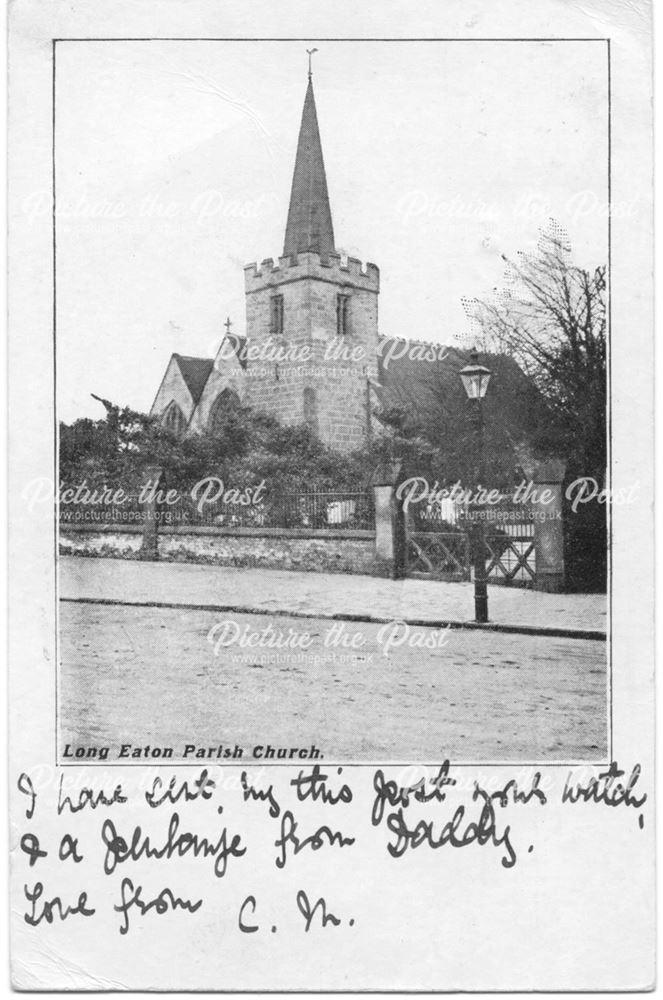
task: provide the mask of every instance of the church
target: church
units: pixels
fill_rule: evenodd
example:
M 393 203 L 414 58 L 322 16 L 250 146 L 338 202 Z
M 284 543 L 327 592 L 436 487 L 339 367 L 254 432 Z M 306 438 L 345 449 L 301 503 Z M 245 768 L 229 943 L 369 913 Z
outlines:
M 295 160 L 282 256 L 245 266 L 246 335 L 242 337 L 227 332 L 214 359 L 172 354 L 150 412 L 178 434 L 212 432 L 226 407 L 239 403 L 272 415 L 285 424 L 308 423 L 325 444 L 344 452 L 360 447 L 374 429 L 375 413 L 381 406 L 380 362 L 386 346 L 378 331 L 378 298 L 381 278 L 376 265 L 337 253 L 311 74 L 310 69 Z
M 200 358 L 175 353 L 170 360 L 149 413 L 177 434 L 214 433 L 228 407 L 240 404 L 272 415 L 285 425 L 307 423 L 326 445 L 345 453 L 362 447 L 378 427 L 380 415 L 396 409 L 407 414 L 417 427 L 431 424 L 440 405 L 458 407 L 464 403 L 458 373 L 469 361 L 469 353 L 458 348 L 379 335 L 378 323 L 379 267 L 337 253 L 311 73 L 309 69 L 293 174 L 282 255 L 276 262 L 271 258 L 245 266 L 246 336 L 231 334 L 230 321 L 215 358 Z M 489 356 L 500 382 L 500 401 L 487 401 L 499 421 L 516 427 L 518 437 L 531 422 L 530 405 L 523 407 L 533 387 L 510 358 Z

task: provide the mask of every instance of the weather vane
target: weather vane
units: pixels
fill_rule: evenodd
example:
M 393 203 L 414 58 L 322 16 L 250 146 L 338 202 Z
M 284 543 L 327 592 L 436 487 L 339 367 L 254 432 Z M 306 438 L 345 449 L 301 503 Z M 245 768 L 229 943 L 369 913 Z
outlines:
M 309 81 L 312 77 L 312 67 L 311 62 L 313 54 L 319 50 L 316 48 L 309 49 L 311 50 L 306 49 L 308 56 L 308 75 Z

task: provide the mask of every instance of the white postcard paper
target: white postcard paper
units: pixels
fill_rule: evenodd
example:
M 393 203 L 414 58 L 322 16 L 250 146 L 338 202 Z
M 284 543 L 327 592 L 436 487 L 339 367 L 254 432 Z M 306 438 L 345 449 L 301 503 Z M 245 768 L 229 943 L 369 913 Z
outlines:
M 9 161 L 11 977 L 20 990 L 274 992 L 651 990 L 654 985 L 653 385 L 650 5 L 547 2 L 375 4 L 51 3 L 17 0 L 10 10 Z

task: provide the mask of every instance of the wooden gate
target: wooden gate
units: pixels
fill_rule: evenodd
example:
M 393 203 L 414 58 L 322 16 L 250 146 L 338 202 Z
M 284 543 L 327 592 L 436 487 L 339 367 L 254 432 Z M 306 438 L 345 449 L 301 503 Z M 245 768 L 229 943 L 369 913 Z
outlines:
M 470 581 L 470 549 L 468 534 L 461 532 L 415 531 L 410 522 L 406 527 L 406 575 L 410 577 L 451 581 Z
M 460 511 L 444 510 L 444 520 L 439 513 L 433 517 L 428 509 L 417 508 L 409 511 L 404 519 L 404 536 L 405 576 L 452 581 L 469 581 L 472 577 L 473 545 L 471 540 L 474 536 L 475 512 L 467 509 Z M 503 501 L 486 511 L 485 507 L 476 508 L 483 522 L 487 581 L 491 584 L 526 587 L 534 586 L 536 581 L 535 528 L 530 505 L 516 504 L 506 496 Z M 438 526 L 447 530 L 433 530 Z
M 486 553 L 486 569 L 488 582 L 514 586 L 533 586 L 536 580 L 534 523 L 528 522 L 504 525 L 500 533 L 488 532 L 485 537 Z

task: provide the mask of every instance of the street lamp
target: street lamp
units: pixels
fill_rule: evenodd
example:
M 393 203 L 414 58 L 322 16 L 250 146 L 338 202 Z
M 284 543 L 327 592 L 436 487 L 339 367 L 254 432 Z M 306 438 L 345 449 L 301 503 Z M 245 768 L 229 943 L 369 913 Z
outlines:
M 460 371 L 460 378 L 467 397 L 472 402 L 477 455 L 477 486 L 481 485 L 483 473 L 483 411 L 482 404 L 492 373 L 489 369 L 479 364 L 478 354 L 475 348 L 470 355 L 470 364 Z M 474 528 L 474 573 L 475 595 L 475 620 L 479 623 L 486 623 L 488 619 L 488 605 L 484 531 L 483 520 L 479 517 Z

